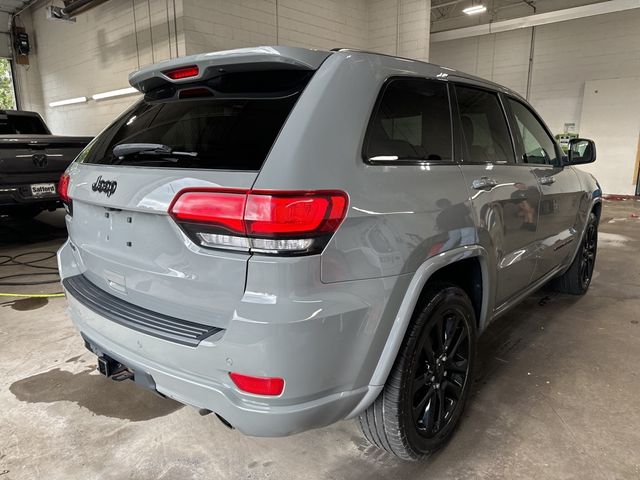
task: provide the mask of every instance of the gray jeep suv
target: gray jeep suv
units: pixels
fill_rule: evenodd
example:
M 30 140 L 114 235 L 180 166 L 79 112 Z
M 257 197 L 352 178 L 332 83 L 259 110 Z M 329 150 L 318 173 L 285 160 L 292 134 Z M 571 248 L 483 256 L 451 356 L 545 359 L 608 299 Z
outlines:
M 601 192 L 595 178 L 571 166 L 595 160 L 594 142 L 575 138 L 566 157 L 538 115 L 518 94 L 500 86 L 450 69 L 407 59 L 349 50 L 321 51 L 282 47 L 263 47 L 189 56 L 145 68 L 130 75 L 130 83 L 145 96 L 94 139 L 62 176 L 59 191 L 66 204 L 69 238 L 57 255 L 72 318 L 87 347 L 97 355 L 100 372 L 117 380 L 130 379 L 160 394 L 216 415 L 227 425 L 254 436 L 282 436 L 356 417 L 366 437 L 374 444 L 404 459 L 422 459 L 447 441 L 460 418 L 472 380 L 476 339 L 492 320 L 542 285 L 552 282 L 561 291 L 582 295 L 588 288 L 594 266 Z

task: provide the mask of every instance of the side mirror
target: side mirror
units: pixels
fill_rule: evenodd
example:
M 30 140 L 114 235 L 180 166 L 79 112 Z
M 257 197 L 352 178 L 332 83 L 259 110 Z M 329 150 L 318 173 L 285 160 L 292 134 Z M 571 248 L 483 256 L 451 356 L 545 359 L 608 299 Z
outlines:
M 591 163 L 596 160 L 596 150 L 595 143 L 591 140 L 587 139 L 576 138 L 569 140 L 569 144 L 567 156 L 564 161 L 564 165 L 575 165 Z

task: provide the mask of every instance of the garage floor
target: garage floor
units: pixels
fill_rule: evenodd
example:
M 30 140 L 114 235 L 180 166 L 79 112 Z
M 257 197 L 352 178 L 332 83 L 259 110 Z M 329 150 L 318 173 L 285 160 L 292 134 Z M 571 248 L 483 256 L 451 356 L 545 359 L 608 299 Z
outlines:
M 183 479 L 192 478 L 227 479 L 248 478 L 301 479 L 320 478 L 343 479 L 546 478 L 613 479 L 640 477 L 640 290 L 640 201 L 606 202 L 601 227 L 597 272 L 589 294 L 580 299 L 541 291 L 491 327 L 481 340 L 479 373 L 466 417 L 451 443 L 427 464 L 405 464 L 366 445 L 354 423 L 345 421 L 330 427 L 283 439 L 252 439 L 227 429 L 212 416 L 201 417 L 192 409 L 143 391 L 130 382 L 117 383 L 100 377 L 94 369 L 95 358 L 85 350 L 65 314 L 65 299 L 0 299 L 0 479 Z M 5 254 L 55 250 L 65 238 L 62 212 L 43 214 L 35 221 L 17 224 L 0 219 L 0 253 Z M 23 288 L 19 291 L 38 292 L 60 291 L 57 285 Z M 26 271 L 25 267 L 0 267 L 0 276 Z M 17 287 L 3 287 L 0 291 L 18 292 Z M 45 254 L 35 254 L 22 260 L 42 258 Z M 52 258 L 40 265 L 54 265 Z

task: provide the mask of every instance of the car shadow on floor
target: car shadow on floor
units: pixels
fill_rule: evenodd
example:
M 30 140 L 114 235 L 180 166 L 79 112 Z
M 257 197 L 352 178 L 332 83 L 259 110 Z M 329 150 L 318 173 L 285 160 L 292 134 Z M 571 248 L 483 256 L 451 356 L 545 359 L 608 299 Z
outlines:
M 129 380 L 117 382 L 98 375 L 94 366 L 87 366 L 77 374 L 58 368 L 24 378 L 13 383 L 8 389 L 18 400 L 29 403 L 52 403 L 64 401 L 73 402 L 97 415 L 136 422 L 149 420 L 167 415 L 182 408 L 182 404 L 144 389 Z M 67 360 L 71 363 L 76 363 L 81 356 Z

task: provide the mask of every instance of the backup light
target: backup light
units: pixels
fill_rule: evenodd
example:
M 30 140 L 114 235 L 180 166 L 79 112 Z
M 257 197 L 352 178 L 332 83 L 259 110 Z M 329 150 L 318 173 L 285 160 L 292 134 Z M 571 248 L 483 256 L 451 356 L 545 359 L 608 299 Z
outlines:
M 162 72 L 166 75 L 166 76 L 174 80 L 176 80 L 198 76 L 199 72 L 199 67 L 196 65 L 192 65 L 190 66 L 182 67 Z
M 486 11 L 487 10 L 486 6 L 485 6 L 481 4 L 479 5 L 475 5 L 465 8 L 461 11 L 466 14 L 469 15 L 478 14 Z

